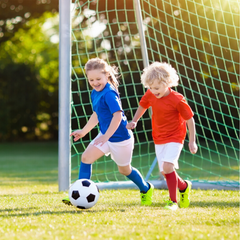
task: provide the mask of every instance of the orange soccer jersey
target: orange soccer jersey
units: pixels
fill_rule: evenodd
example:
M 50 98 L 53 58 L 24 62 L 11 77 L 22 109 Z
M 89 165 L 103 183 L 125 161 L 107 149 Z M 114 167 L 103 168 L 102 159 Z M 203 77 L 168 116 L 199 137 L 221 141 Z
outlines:
M 140 102 L 140 104 L 143 108 L 147 108 L 152 107 L 152 133 L 153 139 L 155 144 L 163 144 L 171 142 L 183 143 L 186 135 L 186 121 L 193 117 L 193 111 L 187 103 L 183 95 L 169 88 L 170 94 L 165 97 L 160 98 L 156 98 L 149 90 L 145 93 Z

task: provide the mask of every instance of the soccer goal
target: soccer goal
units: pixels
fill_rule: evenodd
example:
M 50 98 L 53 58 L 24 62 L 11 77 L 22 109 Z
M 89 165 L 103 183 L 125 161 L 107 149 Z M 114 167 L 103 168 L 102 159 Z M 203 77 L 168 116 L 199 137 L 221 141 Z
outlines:
M 178 72 L 180 79 L 180 85 L 174 89 L 184 95 L 195 114 L 197 137 L 198 153 L 193 155 L 188 151 L 188 138 L 179 160 L 180 168 L 178 172 L 181 177 L 193 181 L 194 188 L 239 189 L 239 105 L 239 22 L 240 6 L 238 0 L 213 0 L 209 1 L 197 0 L 97 0 L 74 0 L 71 7 L 71 103 L 71 130 L 83 128 L 92 112 L 90 97 L 91 91 L 84 72 L 84 65 L 90 58 L 99 57 L 105 60 L 110 64 L 118 66 L 121 74 L 119 91 L 125 113 L 130 122 L 138 106 L 139 100 L 146 90 L 139 81 L 144 66 L 156 61 L 170 63 Z M 156 187 L 166 188 L 165 180 L 160 176 L 151 133 L 151 112 L 147 111 L 139 122 L 137 127 L 134 131 L 135 143 L 132 165 L 138 169 L 146 179 L 153 182 Z M 93 164 L 93 171 L 92 180 L 98 183 L 103 188 L 133 187 L 124 176 L 118 173 L 117 167 L 110 157 L 103 157 Z M 89 135 L 77 142 L 71 142 L 71 159 L 64 159 L 60 160 L 61 171 L 71 172 L 71 183 L 77 179 L 81 155 L 91 140 L 96 136 L 98 131 L 97 126 Z M 62 144 L 58 154 L 64 157 L 64 151 L 68 153 L 68 147 Z M 62 160 L 67 163 L 68 168 L 63 170 Z M 62 62 L 60 69 L 67 66 Z M 69 179 L 68 173 L 64 181 Z

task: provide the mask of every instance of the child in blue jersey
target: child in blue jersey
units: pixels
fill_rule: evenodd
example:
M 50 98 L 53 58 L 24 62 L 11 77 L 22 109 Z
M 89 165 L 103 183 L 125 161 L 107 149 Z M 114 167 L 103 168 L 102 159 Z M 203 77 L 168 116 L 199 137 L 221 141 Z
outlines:
M 151 205 L 154 186 L 152 184 L 145 181 L 139 171 L 131 166 L 132 155 L 134 146 L 134 138 L 131 130 L 126 129 L 127 120 L 122 109 L 121 102 L 118 91 L 118 82 L 116 76 L 118 73 L 116 68 L 109 65 L 103 60 L 98 58 L 93 58 L 88 61 L 85 66 L 85 69 L 89 84 L 93 89 L 91 94 L 91 98 L 93 107 L 93 112 L 89 120 L 83 129 L 74 131 L 70 136 L 74 136 L 74 141 L 76 141 L 83 137 L 93 129 L 99 123 L 100 130 L 99 134 L 91 142 L 81 156 L 81 162 L 79 172 L 79 179 L 84 179 L 82 178 L 90 179 L 92 172 L 92 164 L 102 156 L 111 154 L 111 157 L 117 165 L 120 173 L 126 176 L 137 185 L 140 190 L 141 204 L 144 205 Z M 65 204 L 70 204 L 68 197 L 62 200 Z

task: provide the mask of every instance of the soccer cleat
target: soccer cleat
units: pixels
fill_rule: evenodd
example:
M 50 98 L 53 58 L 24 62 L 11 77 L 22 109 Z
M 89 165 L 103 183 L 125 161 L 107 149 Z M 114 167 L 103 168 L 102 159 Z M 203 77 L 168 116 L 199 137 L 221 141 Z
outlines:
M 141 198 L 141 205 L 150 206 L 152 203 L 153 190 L 154 188 L 153 184 L 152 184 L 148 182 L 150 188 L 149 189 L 146 193 L 141 192 L 140 194 Z
M 178 204 L 177 203 L 170 200 L 167 200 L 166 202 L 167 204 L 164 208 L 164 209 L 169 210 L 177 210 L 178 208 Z
M 188 180 L 184 181 L 187 183 L 187 188 L 183 191 L 179 191 L 180 193 L 180 208 L 187 208 L 190 204 L 190 198 L 189 198 L 192 185 L 193 184 L 189 181 Z
M 72 203 L 70 201 L 68 196 L 64 198 L 63 197 L 62 202 L 67 205 L 72 205 Z

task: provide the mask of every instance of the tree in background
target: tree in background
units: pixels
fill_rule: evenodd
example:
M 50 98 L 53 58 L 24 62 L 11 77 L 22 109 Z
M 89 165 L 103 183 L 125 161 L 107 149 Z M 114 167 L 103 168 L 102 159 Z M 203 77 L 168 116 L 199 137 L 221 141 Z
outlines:
M 58 112 L 58 18 L 58 14 L 49 13 L 45 13 L 40 17 L 35 19 L 31 19 L 15 32 L 13 37 L 1 43 L 0 54 L 0 105 L 2 106 L 0 112 L 0 140 L 41 139 L 57 138 Z

